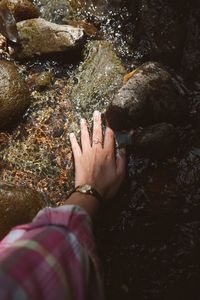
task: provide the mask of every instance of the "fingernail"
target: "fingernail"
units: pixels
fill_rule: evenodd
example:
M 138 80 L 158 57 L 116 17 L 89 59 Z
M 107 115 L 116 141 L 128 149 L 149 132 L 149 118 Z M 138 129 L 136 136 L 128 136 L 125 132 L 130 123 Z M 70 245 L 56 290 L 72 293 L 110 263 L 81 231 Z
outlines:
M 73 133 L 74 132 L 70 133 L 70 138 L 72 138 L 76 135 Z
M 87 121 L 83 118 L 81 118 L 80 122 L 81 124 L 85 124 L 86 122 Z
M 100 116 L 100 112 L 97 110 L 95 110 L 94 113 L 94 117 L 99 117 Z
M 125 148 L 121 148 L 119 151 L 120 155 L 125 155 L 126 153 L 126 149 Z

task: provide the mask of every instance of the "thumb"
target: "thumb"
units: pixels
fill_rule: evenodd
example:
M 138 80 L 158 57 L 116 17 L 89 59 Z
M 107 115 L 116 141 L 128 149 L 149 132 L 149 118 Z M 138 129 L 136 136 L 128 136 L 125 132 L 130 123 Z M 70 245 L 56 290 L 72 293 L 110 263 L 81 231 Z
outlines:
M 122 179 L 125 175 L 126 169 L 126 150 L 125 148 L 121 148 L 118 153 L 116 162 L 117 172 L 118 174 L 122 176 Z

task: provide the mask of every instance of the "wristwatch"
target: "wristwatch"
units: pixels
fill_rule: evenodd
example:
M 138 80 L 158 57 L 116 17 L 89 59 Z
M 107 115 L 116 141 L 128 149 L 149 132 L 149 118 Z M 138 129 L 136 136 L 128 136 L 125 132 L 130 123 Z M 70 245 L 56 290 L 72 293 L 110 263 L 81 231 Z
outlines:
M 99 202 L 101 205 L 103 201 L 103 199 L 99 192 L 91 186 L 87 184 L 82 184 L 84 185 L 80 185 L 76 187 L 72 193 L 77 192 L 79 192 L 83 194 L 86 194 L 94 196 Z

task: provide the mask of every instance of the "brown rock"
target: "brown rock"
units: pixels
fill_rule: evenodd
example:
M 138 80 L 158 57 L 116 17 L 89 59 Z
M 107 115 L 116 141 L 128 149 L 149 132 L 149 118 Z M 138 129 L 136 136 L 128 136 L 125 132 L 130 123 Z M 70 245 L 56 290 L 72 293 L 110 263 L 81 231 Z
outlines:
M 28 90 L 24 81 L 21 77 L 16 66 L 12 63 L 4 60 L 0 60 L 0 127 L 2 128 L 8 126 L 12 126 L 15 122 L 19 120 L 20 117 L 25 111 L 28 107 L 30 103 L 30 99 Z
M 39 11 L 30 1 L 26 0 L 2 0 L 0 3 L 0 9 L 2 8 L 6 8 L 14 15 L 16 22 L 28 19 L 37 18 L 40 16 L 40 12 Z
M 47 205 L 47 200 L 43 194 L 29 188 L 25 187 L 17 187 L 11 184 L 0 182 L 0 240 L 9 232 L 12 227 L 22 224 L 31 222 L 39 210 L 43 208 Z

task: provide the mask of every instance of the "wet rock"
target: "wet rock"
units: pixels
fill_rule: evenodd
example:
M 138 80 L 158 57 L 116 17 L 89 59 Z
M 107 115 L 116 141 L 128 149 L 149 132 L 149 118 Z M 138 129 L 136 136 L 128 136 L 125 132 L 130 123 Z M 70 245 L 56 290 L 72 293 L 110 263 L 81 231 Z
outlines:
M 41 18 L 26 20 L 17 23 L 17 27 L 21 43 L 21 52 L 19 53 L 19 57 L 24 57 L 28 58 L 32 57 L 36 55 L 44 55 L 51 54 L 57 52 L 63 52 L 72 49 L 76 48 L 82 44 L 84 36 L 84 30 L 81 28 L 76 28 L 72 26 L 68 25 L 58 25 L 47 21 Z
M 73 86 L 71 95 L 75 102 L 77 107 L 77 111 L 80 112 L 86 116 L 90 117 L 92 116 L 92 112 L 96 109 L 104 110 L 106 105 L 110 102 L 113 97 L 114 93 L 121 87 L 123 81 L 123 77 L 125 70 L 120 61 L 113 50 L 112 46 L 109 42 L 105 41 L 93 41 L 89 42 L 86 48 L 86 58 L 83 64 L 79 68 L 74 78 L 75 78 L 76 84 Z
M 80 5 L 81 1 L 80 2 L 75 0 L 71 1 L 67 0 L 50 0 L 52 1 L 46 0 L 35 0 L 34 2 L 37 6 L 39 9 L 43 18 L 48 21 L 58 23 L 56 24 L 61 24 L 66 23 L 69 19 L 73 19 L 74 10 L 73 10 L 76 6 L 76 2 L 77 4 L 77 9 Z
M 147 156 L 151 156 L 157 159 L 163 158 L 174 153 L 175 147 L 177 143 L 175 127 L 171 124 L 164 123 L 160 123 L 144 128 L 137 133 L 135 140 L 135 146 L 136 150 L 139 154 L 143 154 Z
M 105 14 L 111 7 L 116 6 L 118 7 L 123 1 L 111 1 L 103 0 L 99 1 L 95 0 L 52 0 L 51 1 L 45 0 L 35 0 L 34 3 L 39 9 L 41 13 L 43 18 L 49 21 L 54 22 L 58 24 L 64 24 L 71 20 L 86 20 L 91 21 L 96 24 L 99 24 L 105 18 Z
M 19 42 L 19 38 L 16 25 L 16 21 L 12 13 L 6 8 L 1 8 L 0 11 L 0 33 L 9 40 L 15 43 L 18 42 Z
M 115 96 L 107 111 L 107 120 L 111 127 L 119 130 L 133 128 L 139 126 L 144 126 L 162 122 L 167 122 L 171 123 L 179 121 L 186 114 L 187 104 L 183 93 L 166 69 L 160 64 L 152 62 L 149 62 L 144 64 L 133 72 L 128 80 Z
M 188 14 L 189 2 L 185 1 L 183 6 L 183 3 L 179 1 L 161 0 L 139 0 L 139 6 L 138 23 L 136 31 L 137 32 L 138 46 L 137 53 L 141 56 L 146 60 L 158 60 L 166 64 L 173 65 L 177 65 L 180 61 L 182 53 L 182 48 L 184 44 L 185 40 L 187 19 Z
M 49 72 L 43 72 L 41 73 L 36 77 L 35 82 L 36 89 L 40 90 L 41 89 L 42 89 L 51 85 L 52 77 L 51 73 Z
M 12 126 L 14 122 L 16 122 L 25 111 L 28 107 L 30 103 L 30 99 L 28 90 L 25 83 L 22 79 L 18 72 L 17 67 L 12 63 L 4 60 L 0 60 L 0 118 L 0 124 L 1 128 L 8 126 Z
M 39 10 L 29 1 L 27 0 L 2 0 L 0 3 L 0 11 L 2 7 L 3 8 L 6 8 L 12 13 L 14 17 L 17 22 L 20 21 L 28 19 L 37 18 L 40 16 Z
M 99 32 L 97 28 L 91 23 L 89 23 L 85 21 L 80 21 L 72 20 L 74 21 L 69 21 L 68 24 L 75 27 L 79 27 L 84 29 L 86 35 L 90 37 L 96 37 Z
M 25 187 L 18 187 L 14 185 L 2 182 L 0 182 L 0 239 L 2 239 L 9 231 L 12 227 L 19 225 L 31 222 L 39 210 L 43 208 L 47 205 L 47 200 L 43 194 L 29 188 Z

